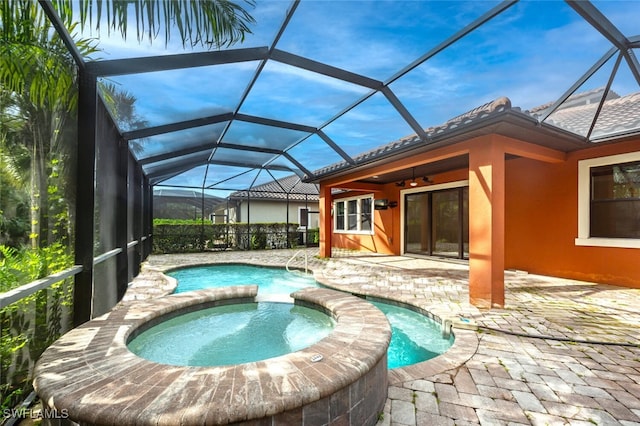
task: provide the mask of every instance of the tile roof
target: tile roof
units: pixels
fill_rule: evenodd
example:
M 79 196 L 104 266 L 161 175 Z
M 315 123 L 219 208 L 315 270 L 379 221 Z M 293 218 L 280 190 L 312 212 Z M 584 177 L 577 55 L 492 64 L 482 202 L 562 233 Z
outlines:
M 302 182 L 297 175 L 293 175 L 256 186 L 247 191 L 237 191 L 229 195 L 229 199 L 238 199 L 250 197 L 252 199 L 275 200 L 287 200 L 287 195 L 290 201 L 319 201 L 319 192 L 317 184 Z
M 178 198 L 190 198 L 199 200 L 203 198 L 203 193 L 198 190 L 181 189 L 163 188 L 156 188 L 153 192 L 153 197 Z M 223 199 L 219 197 L 204 193 L 204 198 L 209 199 L 215 201 L 222 201 Z
M 582 105 L 599 102 L 604 93 L 605 87 L 599 87 L 594 89 L 583 92 L 575 93 L 570 96 L 565 100 L 560 107 L 562 109 Z M 535 107 L 525 112 L 530 114 L 533 116 L 537 116 L 542 115 L 543 112 L 552 106 L 556 102 L 548 102 L 548 103 Z M 621 97 L 616 93 L 610 90 L 607 97 L 609 99 Z
M 449 120 L 443 124 L 425 129 L 427 140 L 423 140 L 415 134 L 378 147 L 354 157 L 356 165 L 383 158 L 428 143 L 430 139 L 443 139 L 456 130 L 475 125 L 506 112 L 511 112 L 539 120 L 553 103 L 545 104 L 527 111 L 523 111 L 518 107 L 512 107 L 511 102 L 508 97 L 502 97 L 487 103 Z M 596 138 L 607 135 L 612 135 L 633 130 L 640 131 L 640 92 L 621 97 L 614 92 L 609 92 L 591 137 Z M 545 119 L 543 123 L 564 129 L 582 136 L 586 136 L 603 93 L 603 87 L 593 90 L 576 94 L 568 98 L 558 109 Z M 352 166 L 344 160 L 314 171 L 314 175 L 321 176 L 348 169 Z
M 493 101 L 487 103 L 449 120 L 442 125 L 432 127 L 425 129 L 428 139 L 442 136 L 454 130 L 509 110 L 519 111 L 519 108 L 512 108 L 510 99 L 506 97 L 501 97 Z M 390 143 L 383 145 L 354 157 L 356 164 L 390 155 L 402 149 L 423 144 L 424 142 L 420 137 L 414 134 Z M 351 166 L 346 161 L 342 161 L 315 171 L 314 175 L 321 175 L 345 169 Z
M 610 97 L 605 102 L 599 114 L 590 138 L 595 138 L 618 134 L 632 130 L 640 129 L 640 92 L 620 97 Z M 570 131 L 581 135 L 586 136 L 599 106 L 599 100 L 570 107 L 561 107 L 550 115 L 544 122 Z M 537 117 L 533 112 L 532 116 Z

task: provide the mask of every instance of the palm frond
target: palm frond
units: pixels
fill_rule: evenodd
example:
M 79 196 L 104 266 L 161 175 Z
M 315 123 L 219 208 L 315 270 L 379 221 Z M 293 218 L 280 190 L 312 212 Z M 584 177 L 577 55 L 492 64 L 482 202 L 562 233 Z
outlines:
M 8 0 L 0 5 L 0 25 L 2 29 L 0 43 L 0 84 L 3 89 L 18 93 L 27 93 L 33 105 L 42 106 L 47 105 L 54 106 L 59 105 L 69 110 L 75 109 L 76 88 L 75 82 L 76 74 L 75 65 L 69 53 L 38 4 L 29 0 Z M 82 55 L 89 55 L 96 52 L 96 40 L 79 38 L 76 43 Z M 65 9 L 64 17 L 66 26 L 73 32 L 77 27 L 71 20 L 70 10 Z
M 174 35 L 173 30 L 177 32 L 184 46 L 227 47 L 243 41 L 246 34 L 251 34 L 251 25 L 256 22 L 248 10 L 255 6 L 254 0 L 241 0 L 240 4 L 227 0 L 167 0 L 163 1 L 151 0 L 79 0 L 78 12 L 82 28 L 94 28 L 98 31 L 106 24 L 108 33 L 117 32 L 126 40 L 130 15 L 134 16 L 137 40 L 142 42 L 146 37 L 150 42 L 157 39 L 160 34 L 164 34 L 165 46 Z M 73 2 L 69 0 L 54 0 L 54 6 L 61 16 L 69 14 L 73 9 Z
M 11 156 L 4 152 L 0 152 L 0 173 L 3 177 L 2 180 L 4 185 L 9 185 L 13 187 L 20 188 L 25 186 L 25 180 L 20 168 L 15 162 L 15 158 Z

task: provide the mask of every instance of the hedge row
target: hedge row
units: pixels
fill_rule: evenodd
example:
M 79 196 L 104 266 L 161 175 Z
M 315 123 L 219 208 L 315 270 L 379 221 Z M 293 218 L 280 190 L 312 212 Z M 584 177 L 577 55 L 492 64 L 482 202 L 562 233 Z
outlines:
M 298 224 L 292 223 L 288 224 L 282 223 L 252 223 L 222 224 L 202 223 L 195 221 L 169 220 L 155 220 L 154 224 L 153 239 L 153 253 L 174 253 L 197 252 L 208 250 L 234 249 L 239 250 L 281 248 L 288 248 L 298 245 Z

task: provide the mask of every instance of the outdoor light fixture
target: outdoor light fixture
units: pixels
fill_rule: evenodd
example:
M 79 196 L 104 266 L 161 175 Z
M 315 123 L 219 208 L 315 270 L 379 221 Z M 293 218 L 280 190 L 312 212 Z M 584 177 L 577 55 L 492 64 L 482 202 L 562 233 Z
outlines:
M 410 182 L 410 186 L 413 187 L 417 186 L 418 184 L 415 180 L 415 168 L 412 168 L 412 181 Z
M 418 186 L 418 182 L 416 181 L 415 172 L 415 167 L 412 167 L 412 178 L 409 184 L 409 186 L 414 187 Z M 432 184 L 434 182 L 427 176 L 425 176 L 421 178 L 424 183 L 428 184 Z M 405 187 L 406 183 L 404 179 L 402 181 L 396 182 L 395 186 L 400 187 Z

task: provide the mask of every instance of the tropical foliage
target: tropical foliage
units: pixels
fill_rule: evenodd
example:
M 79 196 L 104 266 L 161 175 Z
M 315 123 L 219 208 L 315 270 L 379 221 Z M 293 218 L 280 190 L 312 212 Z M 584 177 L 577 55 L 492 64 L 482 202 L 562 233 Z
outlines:
M 5 0 L 0 3 L 0 143 L 0 181 L 10 194 L 0 194 L 0 242 L 18 245 L 21 239 L 14 235 L 23 231 L 25 221 L 30 225 L 29 239 L 33 248 L 47 245 L 61 238 L 71 240 L 75 190 L 75 141 L 78 73 L 74 59 L 37 2 L 30 0 Z M 224 0 L 203 1 L 199 0 L 161 1 L 135 0 L 122 1 L 56 0 L 53 4 L 66 28 L 73 38 L 80 56 L 87 58 L 97 53 L 97 39 L 79 37 L 80 30 L 91 26 L 99 31 L 106 21 L 107 31 L 120 33 L 125 40 L 130 31 L 129 20 L 134 18 L 137 40 L 163 38 L 166 45 L 176 32 L 184 45 L 218 48 L 243 41 L 254 21 L 247 9 L 253 6 L 253 1 L 244 1 L 239 4 Z M 101 87 L 101 94 L 106 103 L 117 106 L 109 110 L 117 112 L 119 123 L 126 122 L 129 128 L 138 128 L 147 123 L 134 112 L 135 97 L 107 83 Z M 16 193 L 28 195 L 29 207 L 18 212 L 5 206 L 9 203 L 17 207 L 26 200 L 23 195 L 14 200 Z M 29 211 L 29 217 L 19 214 Z M 29 161 L 15 162 L 15 158 Z M 9 159 L 6 153 L 14 154 Z
M 75 142 L 75 106 L 77 102 L 76 68 L 69 54 L 36 2 L 7 0 L 0 4 L 0 245 L 0 261 L 0 293 L 67 268 L 73 261 L 68 245 L 71 234 L 71 215 L 74 209 L 74 170 L 69 166 L 74 164 Z M 0 375 L 3 379 L 0 385 L 0 402 L 3 409 L 13 406 L 30 391 L 30 372 L 34 362 L 48 345 L 70 327 L 72 280 L 66 280 L 31 295 L 0 310 Z M 79 48 L 88 53 L 94 51 L 92 41 L 79 39 Z M 31 239 L 31 249 L 22 248 Z
M 68 279 L 57 283 L 46 289 L 41 290 L 0 310 L 0 376 L 3 380 L 0 384 L 0 412 L 17 404 L 30 390 L 30 372 L 34 363 L 46 347 L 71 327 L 72 301 L 72 280 Z M 54 244 L 48 247 L 36 250 L 26 249 L 20 250 L 5 246 L 0 246 L 0 293 L 65 269 L 73 260 L 62 244 Z
M 21 155 L 29 159 L 28 164 L 22 163 L 21 175 L 29 178 L 13 184 L 15 191 L 28 189 L 30 237 L 32 248 L 44 247 L 59 239 L 69 237 L 69 220 L 74 208 L 75 141 L 75 119 L 78 93 L 76 64 L 63 42 L 38 4 L 31 1 L 8 0 L 0 4 L 0 95 L 3 100 L 0 139 L 7 151 Z M 78 50 L 86 56 L 96 52 L 95 41 L 88 39 L 77 39 Z M 77 29 L 77 25 L 67 19 L 64 24 L 73 32 Z M 56 223 L 61 218 L 64 224 Z M 61 231 L 66 235 L 55 235 Z
M 1 0 L 0 5 L 0 293 L 66 268 L 73 263 L 72 247 L 75 206 L 75 187 L 77 139 L 78 64 L 40 6 L 49 4 L 32 0 Z M 225 0 L 165 0 L 53 0 L 53 4 L 81 57 L 88 58 L 98 53 L 98 39 L 80 37 L 80 31 L 89 25 L 99 29 L 104 15 L 109 31 L 116 31 L 126 38 L 130 14 L 135 18 L 137 39 L 163 37 L 166 44 L 177 33 L 184 45 L 200 45 L 216 48 L 242 41 L 253 20 L 244 7 Z M 0 309 L 0 410 L 11 407 L 30 391 L 31 371 L 34 362 L 48 345 L 71 326 L 72 306 L 72 279 L 67 279 Z M 102 100 L 117 107 L 112 109 L 132 128 L 145 125 L 144 119 L 135 113 L 135 97 L 107 84 L 100 86 Z M 252 1 L 245 1 L 243 5 L 252 6 Z
M 73 259 L 62 244 L 58 243 L 54 243 L 48 247 L 36 250 L 21 249 L 0 245 L 0 293 L 8 291 L 19 286 L 61 271 L 73 264 Z
M 92 0 L 55 0 L 56 9 L 63 19 L 70 19 L 74 12 L 78 11 L 82 27 L 93 24 L 98 32 L 103 24 L 102 16 L 106 14 L 107 31 L 119 32 L 125 40 L 131 31 L 128 26 L 130 14 L 134 14 L 136 35 L 139 42 L 146 38 L 151 42 L 160 36 L 168 43 L 172 35 L 172 31 L 177 31 L 183 46 L 208 46 L 214 48 L 227 47 L 244 40 L 245 34 L 251 33 L 250 25 L 255 22 L 251 15 L 243 5 L 226 0 L 166 0 L 162 1 L 132 0 L 98 1 Z M 244 4 L 250 8 L 254 5 L 254 0 L 243 0 Z M 74 9 L 74 3 L 79 3 L 79 7 Z M 167 24 L 175 22 L 175 27 Z

